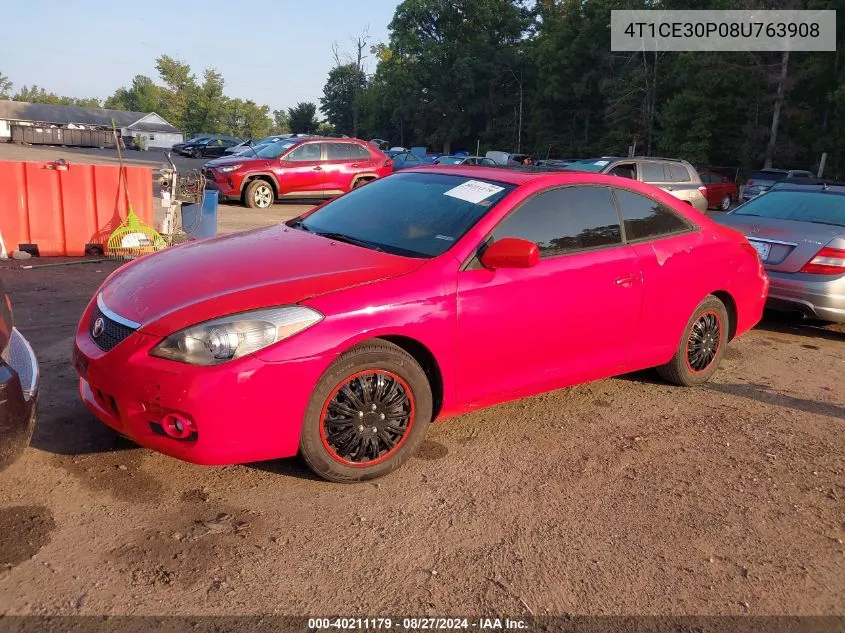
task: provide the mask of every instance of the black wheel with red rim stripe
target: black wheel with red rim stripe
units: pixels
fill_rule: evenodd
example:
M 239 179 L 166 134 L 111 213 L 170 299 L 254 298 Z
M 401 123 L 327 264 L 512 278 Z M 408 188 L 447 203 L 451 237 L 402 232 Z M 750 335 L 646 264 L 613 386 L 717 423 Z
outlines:
M 719 298 L 709 294 L 697 307 L 687 323 L 681 340 L 674 356 L 668 363 L 657 368 L 658 373 L 667 381 L 683 386 L 694 386 L 707 381 L 716 370 L 723 356 L 728 342 L 729 318 L 726 308 Z
M 316 386 L 307 410 L 300 439 L 300 451 L 311 470 L 330 481 L 347 482 L 376 478 L 391 472 L 407 461 L 423 440 L 432 416 L 432 392 L 426 373 L 415 359 L 402 348 L 383 340 L 376 340 L 356 346 L 340 356 L 329 368 Z

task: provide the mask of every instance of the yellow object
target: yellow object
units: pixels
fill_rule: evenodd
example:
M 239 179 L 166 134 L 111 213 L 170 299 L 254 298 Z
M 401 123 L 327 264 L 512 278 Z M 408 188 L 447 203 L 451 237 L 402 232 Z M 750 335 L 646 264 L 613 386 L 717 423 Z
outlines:
M 109 258 L 118 259 L 133 259 L 163 249 L 167 246 L 165 240 L 151 227 L 142 222 L 137 216 L 129 198 L 128 186 L 125 169 L 122 160 L 115 123 L 113 119 L 113 131 L 115 138 L 120 167 L 120 181 L 123 185 L 128 209 L 127 217 L 112 233 L 106 244 L 106 254 Z

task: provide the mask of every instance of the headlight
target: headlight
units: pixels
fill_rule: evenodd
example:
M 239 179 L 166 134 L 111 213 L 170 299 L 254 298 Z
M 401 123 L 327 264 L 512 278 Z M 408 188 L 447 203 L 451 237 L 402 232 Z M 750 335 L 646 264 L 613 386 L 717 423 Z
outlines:
M 237 165 L 229 165 L 225 166 L 217 167 L 217 171 L 225 173 L 233 171 L 240 168 L 243 165 L 239 164 L 235 164 Z
M 209 366 L 226 362 L 252 353 L 291 336 L 319 322 L 324 316 L 311 308 L 299 306 L 288 306 L 241 313 L 204 322 L 177 332 L 165 338 L 151 350 L 150 355 L 195 365 Z

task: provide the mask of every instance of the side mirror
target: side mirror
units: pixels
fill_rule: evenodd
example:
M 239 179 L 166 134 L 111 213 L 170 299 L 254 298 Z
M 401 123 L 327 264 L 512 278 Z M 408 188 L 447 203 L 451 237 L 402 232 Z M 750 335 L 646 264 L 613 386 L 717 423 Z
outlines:
M 529 241 L 517 238 L 506 237 L 496 241 L 485 250 L 481 257 L 481 264 L 489 269 L 506 268 L 529 268 L 535 266 L 539 261 L 539 249 L 537 245 Z

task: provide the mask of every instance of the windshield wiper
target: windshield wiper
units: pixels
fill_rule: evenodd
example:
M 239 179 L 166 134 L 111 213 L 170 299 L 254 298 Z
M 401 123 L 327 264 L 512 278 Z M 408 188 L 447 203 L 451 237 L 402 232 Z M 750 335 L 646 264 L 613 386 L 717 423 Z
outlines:
M 306 226 L 302 220 L 293 220 L 287 224 L 287 226 L 303 230 L 309 232 L 312 230 Z
M 371 242 L 353 237 L 342 233 L 334 232 L 316 232 L 316 234 L 326 238 L 359 246 L 381 252 L 383 252 L 383 249 Z
M 832 222 L 828 222 L 817 220 L 799 220 L 812 223 L 816 223 L 824 225 L 833 226 L 842 226 L 844 225 Z

